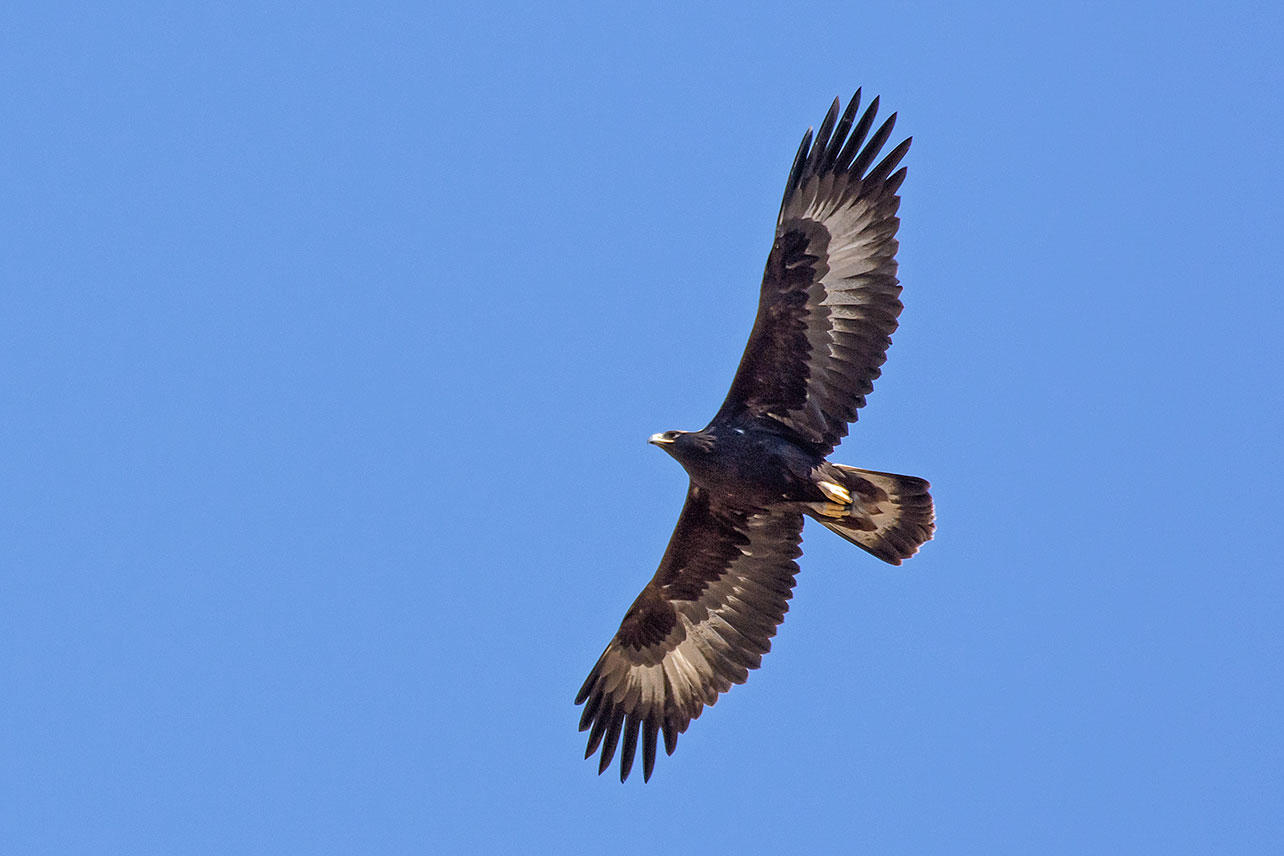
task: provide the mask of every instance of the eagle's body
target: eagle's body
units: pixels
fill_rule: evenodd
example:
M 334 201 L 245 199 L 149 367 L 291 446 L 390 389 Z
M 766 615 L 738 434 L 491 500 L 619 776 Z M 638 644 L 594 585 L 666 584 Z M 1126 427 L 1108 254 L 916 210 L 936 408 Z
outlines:
M 692 485 L 715 496 L 735 495 L 738 503 L 756 508 L 790 502 L 818 501 L 824 498 L 813 485 L 812 473 L 825 460 L 774 432 L 714 424 L 699 432 L 667 432 L 652 437 L 650 442 L 661 447 L 683 465 L 691 479 Z
M 650 438 L 682 464 L 691 478 L 686 503 L 657 573 L 639 595 L 575 699 L 586 706 L 579 726 L 590 731 L 586 757 L 601 747 L 600 773 L 621 745 L 621 781 L 628 776 L 641 737 L 645 778 L 650 778 L 661 732 L 668 752 L 700 710 L 758 666 L 784 616 L 794 582 L 805 515 L 883 560 L 897 565 L 933 535 L 934 514 L 926 480 L 832 464 L 826 458 L 847 432 L 879 372 L 901 309 L 895 263 L 898 195 L 906 170 L 896 168 L 910 146 L 907 139 L 871 168 L 894 123 L 894 114 L 864 143 L 877 110 L 877 98 L 856 122 L 859 91 L 840 118 L 836 99 L 813 142 L 808 131 L 789 177 L 763 282 L 757 319 L 727 399 L 706 429 L 697 432 L 667 431 Z

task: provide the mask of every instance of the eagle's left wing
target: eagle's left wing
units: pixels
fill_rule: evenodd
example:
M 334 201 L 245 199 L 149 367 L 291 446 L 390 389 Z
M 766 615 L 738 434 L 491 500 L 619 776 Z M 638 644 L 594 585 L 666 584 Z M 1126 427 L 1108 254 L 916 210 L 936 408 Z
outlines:
M 576 704 L 585 704 L 579 730 L 590 730 L 585 758 L 601 747 L 599 774 L 609 767 L 621 737 L 621 782 L 629 775 L 641 734 L 645 780 L 651 778 L 659 733 L 663 733 L 667 754 L 674 751 L 678 736 L 701 711 L 734 683 L 744 683 L 750 670 L 757 668 L 785 614 L 794 583 L 803 520 L 799 512 L 751 511 L 714 506 L 705 492 L 693 486 L 657 572 L 630 607 L 616 635 L 604 651 L 576 697 Z
M 714 422 L 752 419 L 810 445 L 818 454 L 827 454 L 846 434 L 879 373 L 902 307 L 896 271 L 898 190 L 906 171 L 897 167 L 911 144 L 908 138 L 874 165 L 894 125 L 895 113 L 865 141 L 879 104 L 876 98 L 857 122 L 858 91 L 840 118 L 837 98 L 813 141 L 810 130 L 804 137 L 786 185 L 774 241 L 762 282 L 758 314 L 730 391 Z

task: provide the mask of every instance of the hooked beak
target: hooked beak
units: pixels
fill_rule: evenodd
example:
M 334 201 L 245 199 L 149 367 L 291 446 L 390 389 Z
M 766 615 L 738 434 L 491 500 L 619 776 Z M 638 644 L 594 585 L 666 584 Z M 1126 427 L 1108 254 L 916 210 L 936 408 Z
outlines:
M 648 442 L 658 446 L 669 445 L 675 442 L 670 438 L 664 437 L 662 433 L 657 433 L 650 436 Z

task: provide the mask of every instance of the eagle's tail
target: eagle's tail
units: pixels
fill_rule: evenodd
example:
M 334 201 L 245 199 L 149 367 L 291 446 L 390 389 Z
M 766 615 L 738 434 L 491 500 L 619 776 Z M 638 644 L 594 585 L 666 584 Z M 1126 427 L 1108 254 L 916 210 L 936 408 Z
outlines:
M 880 559 L 895 565 L 915 554 L 919 547 L 933 536 L 934 528 L 934 508 L 927 481 L 917 477 L 885 473 L 831 464 L 843 480 L 839 491 L 828 481 L 820 485 L 832 502 L 812 504 L 808 514 L 831 530 Z M 851 499 L 845 502 L 844 491 Z

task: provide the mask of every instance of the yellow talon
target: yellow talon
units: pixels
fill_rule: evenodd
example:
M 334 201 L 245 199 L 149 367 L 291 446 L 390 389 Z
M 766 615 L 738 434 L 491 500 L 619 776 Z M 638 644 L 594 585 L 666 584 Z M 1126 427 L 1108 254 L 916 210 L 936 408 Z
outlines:
M 813 511 L 820 516 L 835 519 L 846 519 L 851 512 L 851 506 L 828 502 L 816 502 L 806 504 Z
M 824 480 L 818 482 L 818 487 L 827 498 L 832 502 L 844 505 L 849 505 L 853 502 L 850 494 L 843 486 Z

